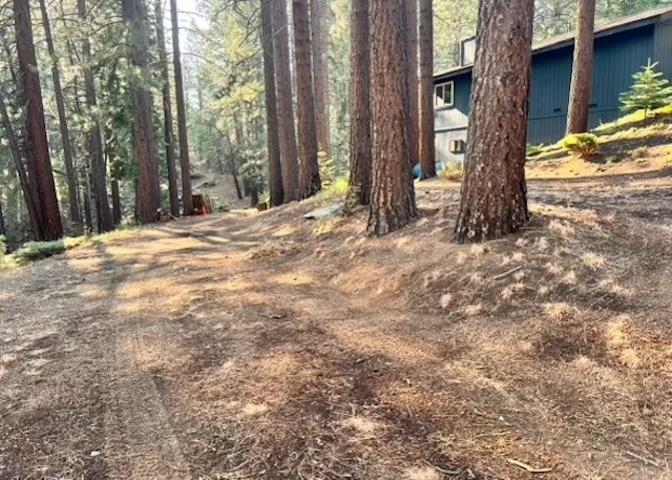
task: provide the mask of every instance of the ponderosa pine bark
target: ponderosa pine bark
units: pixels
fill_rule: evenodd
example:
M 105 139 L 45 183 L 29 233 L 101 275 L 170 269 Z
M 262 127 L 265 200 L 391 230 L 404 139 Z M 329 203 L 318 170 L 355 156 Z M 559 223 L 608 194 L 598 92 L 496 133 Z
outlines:
M 433 0 L 419 0 L 419 42 L 420 84 L 419 107 L 419 162 L 421 166 L 422 178 L 430 178 L 436 175 L 434 115 L 433 52 L 434 48 L 433 17 Z
M 405 11 L 407 38 L 408 78 L 409 100 L 409 160 L 412 167 L 419 163 L 419 92 L 418 69 L 418 0 L 405 0 Z M 431 175 L 434 172 L 425 172 Z M 422 178 L 428 178 L 424 174 Z
M 276 83 L 278 106 L 278 117 L 284 201 L 286 203 L 300 199 L 298 186 L 299 172 L 297 155 L 296 132 L 294 120 L 289 44 L 287 5 L 285 0 L 274 0 L 273 7 L 274 46 Z
M 92 117 L 90 129 L 86 134 L 93 181 L 93 192 L 95 204 L 98 234 L 114 230 L 115 226 L 108 199 L 106 166 L 104 156 L 101 132 L 97 116 L 97 100 L 94 77 L 91 67 L 91 45 L 87 34 L 82 37 L 82 55 L 86 100 L 89 113 Z M 87 20 L 86 0 L 78 0 L 78 13 L 81 20 L 84 24 Z
M 371 0 L 370 5 L 371 33 L 371 70 L 373 145 L 372 188 L 368 229 L 371 234 L 379 236 L 399 229 L 408 224 L 417 214 L 411 167 L 408 160 L 410 148 L 408 130 L 409 118 L 407 42 L 404 0 Z
M 278 115 L 273 46 L 273 39 L 274 31 L 272 19 L 272 0 L 261 0 L 262 24 L 262 43 L 264 70 L 266 118 L 266 126 L 269 168 L 269 189 L 271 206 L 280 206 L 284 200 L 278 120 Z
M 478 242 L 500 238 L 517 230 L 528 221 L 527 195 L 525 177 L 526 144 L 531 67 L 531 52 L 534 0 L 481 0 L 479 9 L 478 30 L 476 41 L 476 58 L 473 70 L 472 107 L 469 115 L 468 144 L 459 215 L 456 226 L 456 239 L 459 243 Z
M 318 158 L 318 144 L 314 96 L 310 26 L 308 0 L 293 0 L 296 78 L 299 167 L 299 198 L 303 199 L 311 197 L 320 191 L 321 185 Z
M 351 194 L 360 205 L 369 205 L 371 196 L 372 143 L 371 134 L 370 65 L 370 36 L 369 13 L 369 0 L 352 0 L 351 23 L 351 76 L 350 93 L 351 111 L 350 134 L 350 186 Z
M 115 225 L 119 225 L 121 223 L 122 217 L 121 197 L 120 195 L 119 180 L 113 176 L 111 180 L 111 184 L 112 206 L 113 218 Z
M 8 141 L 10 151 L 19 179 L 26 209 L 29 219 L 34 240 L 40 240 L 41 222 L 37 212 L 36 201 L 31 188 L 21 153 L 21 148 L 13 127 L 2 92 L 0 92 L 0 115 L 2 119 L 4 134 Z
M 170 0 L 171 8 L 172 32 L 173 56 L 175 83 L 180 157 L 182 188 L 183 212 L 184 216 L 193 214 L 193 205 L 190 162 L 186 114 L 186 107 L 183 80 L 180 45 L 177 0 Z
M 56 55 L 48 12 L 46 4 L 46 0 L 40 0 L 39 2 L 46 43 L 51 62 L 51 70 L 58 115 L 64 163 L 68 188 L 68 195 L 69 217 L 71 222 L 76 225 L 82 223 L 81 213 L 79 205 L 78 185 L 77 176 L 72 151 L 70 136 L 65 108 L 65 104 L 57 55 Z
M 37 193 L 37 202 L 36 209 L 41 222 L 39 234 L 42 240 L 55 240 L 63 237 L 63 228 L 52 170 L 49 148 L 46 131 L 43 102 L 39 73 L 34 47 L 29 3 L 25 0 L 13 0 L 16 39 L 22 90 L 26 103 L 26 123 L 27 145 L 31 161 L 29 177 Z
M 310 0 L 310 12 L 312 39 L 312 50 L 313 76 L 315 95 L 315 105 L 318 146 L 318 150 L 330 157 L 331 155 L 330 116 L 329 69 L 328 49 L 329 45 L 330 11 L 329 2 L 324 0 Z
M 133 149 L 138 167 L 138 175 L 136 193 L 136 215 L 139 223 L 151 223 L 158 220 L 158 212 L 160 208 L 160 195 L 156 146 L 153 127 L 153 104 L 152 95 L 149 87 L 151 80 L 148 51 L 149 37 L 145 0 L 123 0 L 122 11 L 124 20 L 127 24 L 130 33 L 129 52 L 129 63 L 140 72 L 140 78 L 134 79 L 130 86 L 134 114 L 133 129 Z
M 567 134 L 588 132 L 593 79 L 594 59 L 594 29 L 596 0 L 578 0 L 577 22 L 572 74 L 567 122 Z
M 168 59 L 165 43 L 163 7 L 163 0 L 156 0 L 155 5 L 156 26 L 157 40 L 159 51 L 159 60 L 161 71 L 164 119 L 164 136 L 168 177 L 169 197 L 170 208 L 171 214 L 175 217 L 179 217 L 180 213 L 178 183 L 176 163 L 175 144 L 175 137 L 173 127 L 173 121 Z

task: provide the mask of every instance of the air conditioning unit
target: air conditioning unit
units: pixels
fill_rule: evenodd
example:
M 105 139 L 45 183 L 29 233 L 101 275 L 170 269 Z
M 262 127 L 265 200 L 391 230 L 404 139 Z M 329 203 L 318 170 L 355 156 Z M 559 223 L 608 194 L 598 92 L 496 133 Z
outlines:
M 449 143 L 449 150 L 451 153 L 458 154 L 464 153 L 465 147 L 465 142 L 462 140 L 450 140 Z

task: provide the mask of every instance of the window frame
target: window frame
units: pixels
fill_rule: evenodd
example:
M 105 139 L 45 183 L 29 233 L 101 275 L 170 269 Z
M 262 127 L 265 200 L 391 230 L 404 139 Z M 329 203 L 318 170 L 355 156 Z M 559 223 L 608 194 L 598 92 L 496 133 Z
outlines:
M 455 84 L 454 80 L 444 82 L 440 83 L 434 85 L 434 110 L 440 110 L 454 108 L 455 102 Z M 437 92 L 439 88 L 443 88 L 441 99 L 445 99 L 445 92 L 446 86 L 450 86 L 451 92 L 451 103 L 445 103 L 442 105 L 438 105 L 438 98 Z

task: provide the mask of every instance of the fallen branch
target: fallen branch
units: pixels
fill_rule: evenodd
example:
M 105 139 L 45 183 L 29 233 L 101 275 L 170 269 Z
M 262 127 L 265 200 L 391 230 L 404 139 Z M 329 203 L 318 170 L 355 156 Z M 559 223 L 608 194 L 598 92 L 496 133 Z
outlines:
M 437 466 L 425 460 L 425 463 L 429 466 L 433 468 L 440 473 L 445 474 L 443 475 L 454 476 L 459 474 L 462 472 L 459 470 L 448 470 Z
M 535 468 L 529 465 L 519 461 L 512 459 L 507 459 L 507 463 L 508 462 L 518 467 L 523 469 L 529 473 L 535 474 L 544 473 L 552 472 L 552 468 Z
M 630 451 L 625 451 L 626 455 L 638 460 L 646 464 L 659 468 L 659 462 L 646 458 L 635 453 Z
M 521 266 L 519 266 L 500 274 L 493 277 L 493 280 L 497 281 L 505 278 L 523 269 L 525 267 Z

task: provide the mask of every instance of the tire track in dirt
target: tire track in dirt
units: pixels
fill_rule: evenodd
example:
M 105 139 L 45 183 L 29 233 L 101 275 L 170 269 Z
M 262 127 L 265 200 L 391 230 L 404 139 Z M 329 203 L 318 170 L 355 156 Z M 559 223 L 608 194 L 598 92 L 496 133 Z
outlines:
M 147 337 L 142 330 L 143 311 L 140 305 L 134 305 L 131 311 L 127 309 L 120 311 L 118 306 L 111 308 L 109 321 L 110 329 L 107 345 L 101 351 L 106 352 L 105 360 L 110 377 L 109 396 L 105 418 L 106 444 L 105 448 L 110 478 L 154 479 L 159 478 L 168 480 L 191 478 L 188 466 L 159 391 L 151 373 L 143 370 L 132 352 L 142 352 L 147 349 L 146 341 Z M 126 273 L 124 281 L 117 287 L 120 292 L 130 280 L 141 280 L 146 276 L 145 264 L 138 264 Z M 160 328 L 152 331 L 152 340 L 162 339 L 166 332 Z

